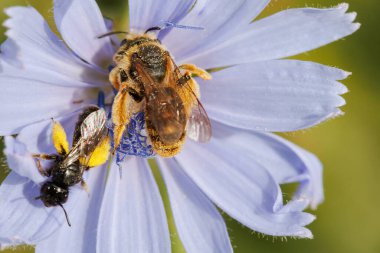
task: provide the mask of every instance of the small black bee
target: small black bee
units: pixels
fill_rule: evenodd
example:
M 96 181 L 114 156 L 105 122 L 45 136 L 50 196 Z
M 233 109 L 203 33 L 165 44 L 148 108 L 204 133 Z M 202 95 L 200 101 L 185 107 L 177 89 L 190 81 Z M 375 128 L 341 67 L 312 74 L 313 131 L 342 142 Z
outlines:
M 53 123 L 52 138 L 57 154 L 34 154 L 33 157 L 37 159 L 37 166 L 40 173 L 50 179 L 43 184 L 40 191 L 41 194 L 35 199 L 40 199 L 46 207 L 57 206 L 62 207 L 66 217 L 68 225 L 71 226 L 66 211 L 62 205 L 67 201 L 69 194 L 69 187 L 73 186 L 79 183 L 87 190 L 87 186 L 83 178 L 83 172 L 92 167 L 98 166 L 106 162 L 108 158 L 110 146 L 108 135 L 108 130 L 106 126 L 106 114 L 104 110 L 94 106 L 90 106 L 81 113 L 75 127 L 72 147 L 70 150 L 65 131 L 61 125 L 55 121 Z M 44 170 L 39 159 L 52 160 L 54 164 L 49 168 Z

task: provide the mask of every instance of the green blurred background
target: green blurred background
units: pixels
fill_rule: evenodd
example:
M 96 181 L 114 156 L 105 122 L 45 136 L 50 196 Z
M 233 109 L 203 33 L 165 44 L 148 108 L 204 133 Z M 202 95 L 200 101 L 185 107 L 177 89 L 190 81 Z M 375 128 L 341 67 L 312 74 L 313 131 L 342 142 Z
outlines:
M 350 5 L 350 10 L 358 13 L 358 20 L 362 25 L 361 29 L 355 34 L 345 39 L 305 54 L 300 55 L 294 58 L 318 62 L 353 72 L 352 76 L 343 82 L 348 86 L 350 92 L 344 96 L 347 101 L 347 105 L 343 109 L 346 115 L 305 131 L 288 134 L 284 136 L 314 153 L 323 161 L 325 169 L 324 173 L 326 200 L 314 213 L 318 218 L 310 227 L 314 234 L 315 240 L 300 240 L 275 238 L 261 235 L 243 227 L 232 219 L 225 216 L 234 249 L 236 253 L 259 252 L 300 252 L 373 253 L 380 252 L 380 195 L 380 188 L 379 184 L 380 174 L 380 115 L 379 111 L 380 107 L 380 67 L 378 61 L 380 57 L 380 45 L 379 20 L 380 6 L 378 0 L 346 0 Z M 328 7 L 337 5 L 340 1 L 332 0 L 273 0 L 261 17 L 285 9 L 295 7 Z M 127 0 L 98 0 L 103 13 L 114 20 L 118 29 L 125 29 L 127 22 Z M 1 0 L 0 9 L 14 5 L 31 5 L 35 7 L 52 23 L 53 18 L 51 1 L 45 0 Z M 173 230 L 173 252 L 184 252 Z M 0 252 L 34 252 L 31 247 L 21 247 L 14 250 L 6 250 Z M 4 158 L 1 159 L 0 181 L 4 178 L 6 173 Z M 0 17 L 1 23 L 7 17 L 1 12 Z M 1 26 L 0 34 L 4 34 L 5 29 Z M 168 217 L 172 226 L 172 218 Z

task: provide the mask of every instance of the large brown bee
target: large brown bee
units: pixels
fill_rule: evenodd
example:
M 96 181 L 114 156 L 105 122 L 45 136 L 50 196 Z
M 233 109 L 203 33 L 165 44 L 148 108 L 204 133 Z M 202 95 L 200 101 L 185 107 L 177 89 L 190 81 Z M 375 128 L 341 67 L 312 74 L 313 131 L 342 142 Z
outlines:
M 114 100 L 112 110 L 112 119 L 114 126 L 114 149 L 118 147 L 124 132 L 133 114 L 141 111 L 145 113 L 146 126 L 150 140 L 156 153 L 163 157 L 171 157 L 178 153 L 183 145 L 186 135 L 197 141 L 206 142 L 211 138 L 211 127 L 209 119 L 203 107 L 199 101 L 199 86 L 191 76 L 193 74 L 207 80 L 212 78 L 207 72 L 191 64 L 185 64 L 177 67 L 169 53 L 153 35 L 147 33 L 142 35 L 128 34 L 122 42 L 120 47 L 113 58 L 115 65 L 109 76 L 110 81 L 118 92 Z

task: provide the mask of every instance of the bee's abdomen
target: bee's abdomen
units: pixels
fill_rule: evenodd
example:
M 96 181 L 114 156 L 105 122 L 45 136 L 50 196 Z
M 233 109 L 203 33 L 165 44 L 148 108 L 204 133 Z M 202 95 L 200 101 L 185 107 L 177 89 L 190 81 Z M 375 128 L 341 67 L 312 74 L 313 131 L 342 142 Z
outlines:
M 168 145 L 173 144 L 179 141 L 182 137 L 185 130 L 186 122 L 186 116 L 184 112 L 184 106 L 182 101 L 178 95 L 173 88 L 169 87 L 161 87 L 155 89 L 150 95 L 147 99 L 146 110 L 146 116 L 147 124 L 151 126 L 157 133 L 162 142 Z

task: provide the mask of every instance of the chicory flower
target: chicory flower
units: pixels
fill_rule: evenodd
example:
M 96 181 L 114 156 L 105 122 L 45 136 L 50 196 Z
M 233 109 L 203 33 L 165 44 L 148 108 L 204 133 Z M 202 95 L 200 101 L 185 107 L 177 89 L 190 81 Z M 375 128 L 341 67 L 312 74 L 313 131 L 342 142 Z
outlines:
M 138 34 L 165 21 L 197 27 L 205 30 L 177 29 L 165 29 L 157 35 L 178 64 L 193 63 L 204 69 L 223 69 L 212 74 L 213 79 L 207 82 L 199 80 L 201 100 L 212 122 L 213 136 L 209 144 L 199 144 L 188 140 L 182 152 L 174 158 L 166 159 L 155 157 L 166 185 L 178 234 L 187 252 L 233 252 L 225 223 L 216 206 L 249 228 L 268 235 L 311 238 L 312 234 L 305 226 L 314 221 L 314 216 L 303 211 L 309 206 L 315 208 L 323 199 L 322 166 L 314 155 L 270 132 L 294 131 L 310 127 L 341 114 L 339 107 L 346 103 L 340 95 L 348 90 L 339 81 L 350 75 L 345 71 L 311 62 L 282 59 L 323 46 L 351 34 L 359 28 L 354 13 L 346 13 L 348 5 L 344 4 L 328 9 L 301 8 L 285 10 L 271 16 L 251 22 L 267 5 L 270 0 L 190 0 L 178 1 L 156 0 L 129 0 L 130 30 Z M 113 30 L 112 23 L 103 17 L 94 0 L 54 0 L 54 19 L 61 37 L 54 34 L 40 14 L 31 7 L 13 7 L 6 10 L 9 19 L 5 21 L 8 39 L 2 44 L 1 53 L 0 132 L 5 138 L 7 162 L 12 171 L 0 187 L 0 247 L 22 244 L 36 245 L 36 252 L 170 252 L 170 238 L 165 211 L 158 188 L 146 159 L 138 156 L 127 156 L 122 165 L 123 174 L 121 178 L 116 163 L 112 160 L 108 176 L 106 166 L 91 169 L 85 176 L 90 192 L 90 196 L 79 187 L 73 189 L 69 200 L 65 205 L 74 226 L 68 227 L 60 208 L 47 208 L 33 198 L 39 195 L 40 184 L 46 180 L 38 172 L 31 153 L 54 153 L 51 140 L 51 117 L 59 120 L 68 132 L 72 133 L 77 115 L 84 106 L 95 103 L 97 94 L 102 89 L 111 100 L 114 94 L 108 81 L 108 67 L 117 48 L 114 37 L 96 38 Z M 283 200 L 280 185 L 295 182 L 300 185 L 293 199 L 285 204 Z

